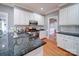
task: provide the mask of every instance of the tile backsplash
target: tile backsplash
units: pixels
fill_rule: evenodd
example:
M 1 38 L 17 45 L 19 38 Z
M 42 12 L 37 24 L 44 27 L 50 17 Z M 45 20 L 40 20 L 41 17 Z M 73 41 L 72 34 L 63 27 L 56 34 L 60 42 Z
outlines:
M 78 33 L 79 35 L 79 25 L 62 25 L 64 26 L 59 26 L 59 31 L 63 32 L 74 33 Z

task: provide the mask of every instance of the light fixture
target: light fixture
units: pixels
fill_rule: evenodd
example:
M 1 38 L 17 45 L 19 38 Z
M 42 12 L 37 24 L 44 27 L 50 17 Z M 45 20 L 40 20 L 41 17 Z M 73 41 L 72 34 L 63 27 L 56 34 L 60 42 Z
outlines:
M 42 11 L 44 8 L 41 8 Z

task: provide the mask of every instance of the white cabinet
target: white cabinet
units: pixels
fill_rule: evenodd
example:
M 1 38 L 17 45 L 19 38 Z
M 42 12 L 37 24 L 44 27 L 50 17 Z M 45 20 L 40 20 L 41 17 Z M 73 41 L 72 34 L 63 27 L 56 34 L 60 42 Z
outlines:
M 35 20 L 35 17 L 33 13 L 30 13 L 29 20 Z
M 62 44 L 64 44 L 62 36 L 59 34 L 57 34 L 57 46 L 63 48 L 64 48 L 64 45 Z
M 44 16 L 41 16 L 40 14 L 40 18 L 38 20 L 38 25 L 44 25 Z
M 39 38 L 41 39 L 46 38 L 46 31 L 40 31 L 39 34 Z
M 60 9 L 59 14 L 59 24 L 62 25 L 79 25 L 79 4 L 75 4 L 73 5 L 72 5 L 62 9 Z
M 30 13 L 20 9 L 16 8 L 14 8 L 14 25 L 29 25 L 29 17 L 30 19 L 29 15 L 30 17 Z
M 34 20 L 38 21 L 38 25 L 44 25 L 44 16 L 34 13 L 32 13 L 27 11 L 21 10 L 23 9 L 14 8 L 14 25 L 29 25 L 29 20 Z
M 67 12 L 67 8 L 63 8 L 65 9 L 61 9 L 59 12 L 59 24 L 62 25 L 67 25 L 68 24 L 67 21 L 68 20 L 67 17 L 68 19 Z
M 77 47 L 76 45 L 77 49 L 77 54 L 79 57 L 79 41 L 77 41 Z
M 57 34 L 57 46 L 62 48 L 74 54 L 79 55 L 79 37 L 72 36 L 61 34 Z
M 76 48 L 76 53 L 79 57 L 79 37 L 75 37 L 72 39 L 75 39 L 75 44 L 76 44 L 74 48 Z
M 19 15 L 20 13 L 19 18 L 20 18 L 19 21 L 20 22 L 19 25 L 24 25 L 25 23 L 25 14 L 23 10 L 19 10 Z
M 74 40 L 74 36 L 72 36 L 64 35 L 65 39 L 64 37 L 65 43 L 65 49 L 70 52 L 74 54 L 76 54 L 76 50 L 77 52 L 75 45 L 76 47 L 76 42 Z
M 15 8 L 14 11 L 14 25 L 19 25 L 20 21 L 20 11 L 19 10 Z
M 43 56 L 43 47 L 44 46 L 40 47 L 24 55 L 25 56 Z
M 38 20 L 38 25 L 44 25 L 44 16 L 43 16 L 39 14 L 34 13 L 33 16 L 34 14 L 34 18 L 37 22 Z
M 25 25 L 29 25 L 30 16 L 30 12 L 26 12 L 25 10 L 25 22 L 24 20 Z

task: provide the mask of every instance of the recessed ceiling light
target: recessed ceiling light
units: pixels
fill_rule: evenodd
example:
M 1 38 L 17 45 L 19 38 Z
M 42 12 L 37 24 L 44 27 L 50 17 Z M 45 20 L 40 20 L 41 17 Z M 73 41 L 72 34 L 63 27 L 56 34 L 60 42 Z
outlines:
M 42 11 L 44 8 L 41 8 Z

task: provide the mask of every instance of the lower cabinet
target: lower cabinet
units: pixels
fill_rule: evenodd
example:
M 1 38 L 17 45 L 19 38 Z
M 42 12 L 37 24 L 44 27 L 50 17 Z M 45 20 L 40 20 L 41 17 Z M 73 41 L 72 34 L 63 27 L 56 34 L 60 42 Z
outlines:
M 24 55 L 25 56 L 43 56 L 43 47 L 44 46 L 40 47 Z
M 40 31 L 39 36 L 40 39 L 46 38 L 46 31 Z
M 62 48 L 74 54 L 79 55 L 79 45 L 78 47 L 79 43 L 79 37 L 72 36 L 61 34 L 57 34 L 57 46 Z
M 76 45 L 77 49 L 77 54 L 79 57 L 79 41 L 77 41 L 77 47 Z

